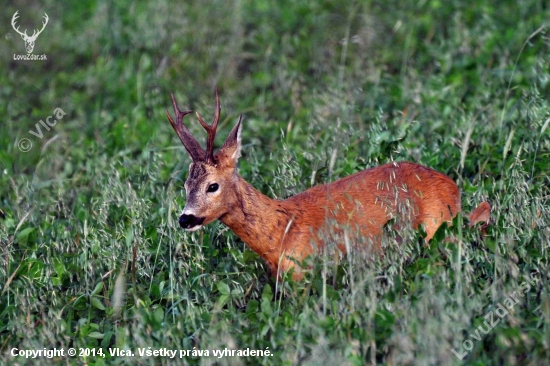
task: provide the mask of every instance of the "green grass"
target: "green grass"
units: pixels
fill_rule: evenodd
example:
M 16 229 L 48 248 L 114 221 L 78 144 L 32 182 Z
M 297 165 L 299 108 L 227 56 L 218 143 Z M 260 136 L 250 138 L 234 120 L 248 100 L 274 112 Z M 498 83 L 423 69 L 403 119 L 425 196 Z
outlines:
M 151 349 L 210 350 L 210 357 L 77 357 L 69 360 L 79 364 L 212 364 L 457 365 L 550 365 L 550 286 L 548 281 L 550 232 L 550 43 L 548 36 L 550 9 L 543 1 L 428 1 L 406 2 L 288 1 L 184 2 L 78 1 L 48 1 L 6 5 L 0 17 L 7 36 L 0 39 L 0 145 L 0 207 L 5 215 L 0 221 L 0 364 L 68 364 L 65 358 L 27 360 L 10 356 L 11 349 L 90 348 Z M 485 199 L 493 204 L 492 223 L 482 240 L 478 228 L 469 229 L 457 218 L 454 226 L 442 229 L 428 247 L 421 246 L 420 233 L 408 233 L 404 245 L 397 246 L 388 232 L 386 256 L 373 263 L 356 254 L 337 263 L 329 255 L 310 259 L 314 269 L 301 283 L 274 281 L 262 260 L 219 222 L 191 235 L 181 230 L 176 221 L 185 203 L 184 183 L 189 159 L 164 115 L 171 108 L 169 93 L 174 91 L 182 108 L 192 108 L 205 117 L 213 114 L 213 87 L 219 86 L 223 108 L 218 145 L 240 115 L 244 115 L 241 175 L 269 197 L 284 198 L 320 183 L 332 181 L 363 169 L 394 160 L 407 160 L 427 165 L 452 177 L 461 188 L 463 207 L 467 213 Z M 46 11 L 51 20 L 36 42 L 34 54 L 47 54 L 47 61 L 13 61 L 13 54 L 24 54 L 23 40 L 8 26 L 17 9 L 23 28 L 33 29 Z M 519 301 L 495 327 L 476 341 L 471 335 L 515 290 Z M 211 349 L 270 349 L 271 357 L 213 357 Z M 58 107 L 67 113 L 41 139 L 28 133 Z M 204 130 L 191 118 L 191 132 L 204 143 Z M 29 152 L 19 151 L 18 141 L 27 137 L 33 145 Z M 461 362 L 451 350 L 462 353 L 467 340 L 473 346 Z M 541 279 L 527 290 L 522 284 L 533 275 Z M 444 244 L 444 237 L 454 238 L 458 244 Z

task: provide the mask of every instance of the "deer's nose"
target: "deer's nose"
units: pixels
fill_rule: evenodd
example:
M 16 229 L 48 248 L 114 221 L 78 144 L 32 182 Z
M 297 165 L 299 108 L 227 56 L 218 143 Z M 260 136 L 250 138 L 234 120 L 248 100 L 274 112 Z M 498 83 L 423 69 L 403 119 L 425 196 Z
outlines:
M 184 229 L 188 229 L 192 228 L 196 226 L 200 226 L 204 222 L 204 218 L 199 218 L 193 215 L 190 215 L 182 214 L 179 219 L 179 223 L 182 228 Z

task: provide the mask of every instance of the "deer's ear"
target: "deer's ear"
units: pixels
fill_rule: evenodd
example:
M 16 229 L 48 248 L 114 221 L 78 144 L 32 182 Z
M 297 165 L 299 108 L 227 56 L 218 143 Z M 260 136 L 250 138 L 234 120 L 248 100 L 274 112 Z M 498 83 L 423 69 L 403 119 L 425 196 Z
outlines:
M 221 163 L 225 165 L 231 166 L 235 166 L 241 153 L 241 141 L 242 119 L 242 115 L 241 115 L 236 125 L 234 126 L 229 135 L 217 154 L 217 160 Z

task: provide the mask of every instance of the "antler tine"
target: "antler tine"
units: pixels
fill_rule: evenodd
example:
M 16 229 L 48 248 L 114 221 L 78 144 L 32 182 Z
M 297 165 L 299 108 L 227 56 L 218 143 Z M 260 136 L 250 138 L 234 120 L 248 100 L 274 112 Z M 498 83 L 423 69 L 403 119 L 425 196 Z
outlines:
M 176 117 L 176 122 L 172 119 L 168 111 L 166 111 L 167 117 L 173 128 L 177 134 L 190 156 L 194 162 L 201 161 L 204 157 L 204 151 L 200 145 L 196 140 L 191 134 L 183 122 L 184 116 L 193 112 L 194 111 L 181 111 L 178 106 L 175 98 L 172 92 L 171 94 L 172 102 Z
M 45 28 L 48 23 L 49 19 L 48 15 L 45 13 L 43 14 L 46 14 L 42 17 L 46 20 L 43 23 L 42 29 L 40 31 L 39 30 L 37 35 L 39 35 Z
M 208 135 L 207 140 L 206 154 L 205 158 L 207 162 L 214 163 L 214 155 L 213 151 L 214 147 L 214 142 L 216 134 L 218 124 L 221 112 L 221 106 L 219 98 L 218 90 L 216 87 L 215 93 L 216 103 L 216 107 L 213 121 L 211 125 L 208 125 L 201 117 L 197 111 L 196 115 L 200 123 L 207 132 Z
M 21 36 L 26 35 L 26 29 L 24 33 L 20 31 L 19 30 L 19 26 L 16 27 L 16 21 L 19 17 L 18 13 L 18 9 L 13 16 L 12 18 L 12 22 L 11 23 L 13 28 L 17 33 L 21 35 Z

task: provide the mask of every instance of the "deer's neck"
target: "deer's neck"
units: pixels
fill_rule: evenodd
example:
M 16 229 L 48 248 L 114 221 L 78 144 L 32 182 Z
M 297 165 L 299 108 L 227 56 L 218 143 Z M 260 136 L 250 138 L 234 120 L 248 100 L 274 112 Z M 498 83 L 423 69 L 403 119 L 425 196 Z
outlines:
M 265 259 L 270 263 L 272 258 L 277 258 L 281 252 L 282 248 L 282 242 L 286 226 L 291 218 L 291 214 L 284 206 L 282 201 L 274 200 L 264 195 L 247 182 L 241 177 L 237 175 L 236 190 L 236 204 L 224 215 L 219 219 L 227 226 L 252 249 Z

